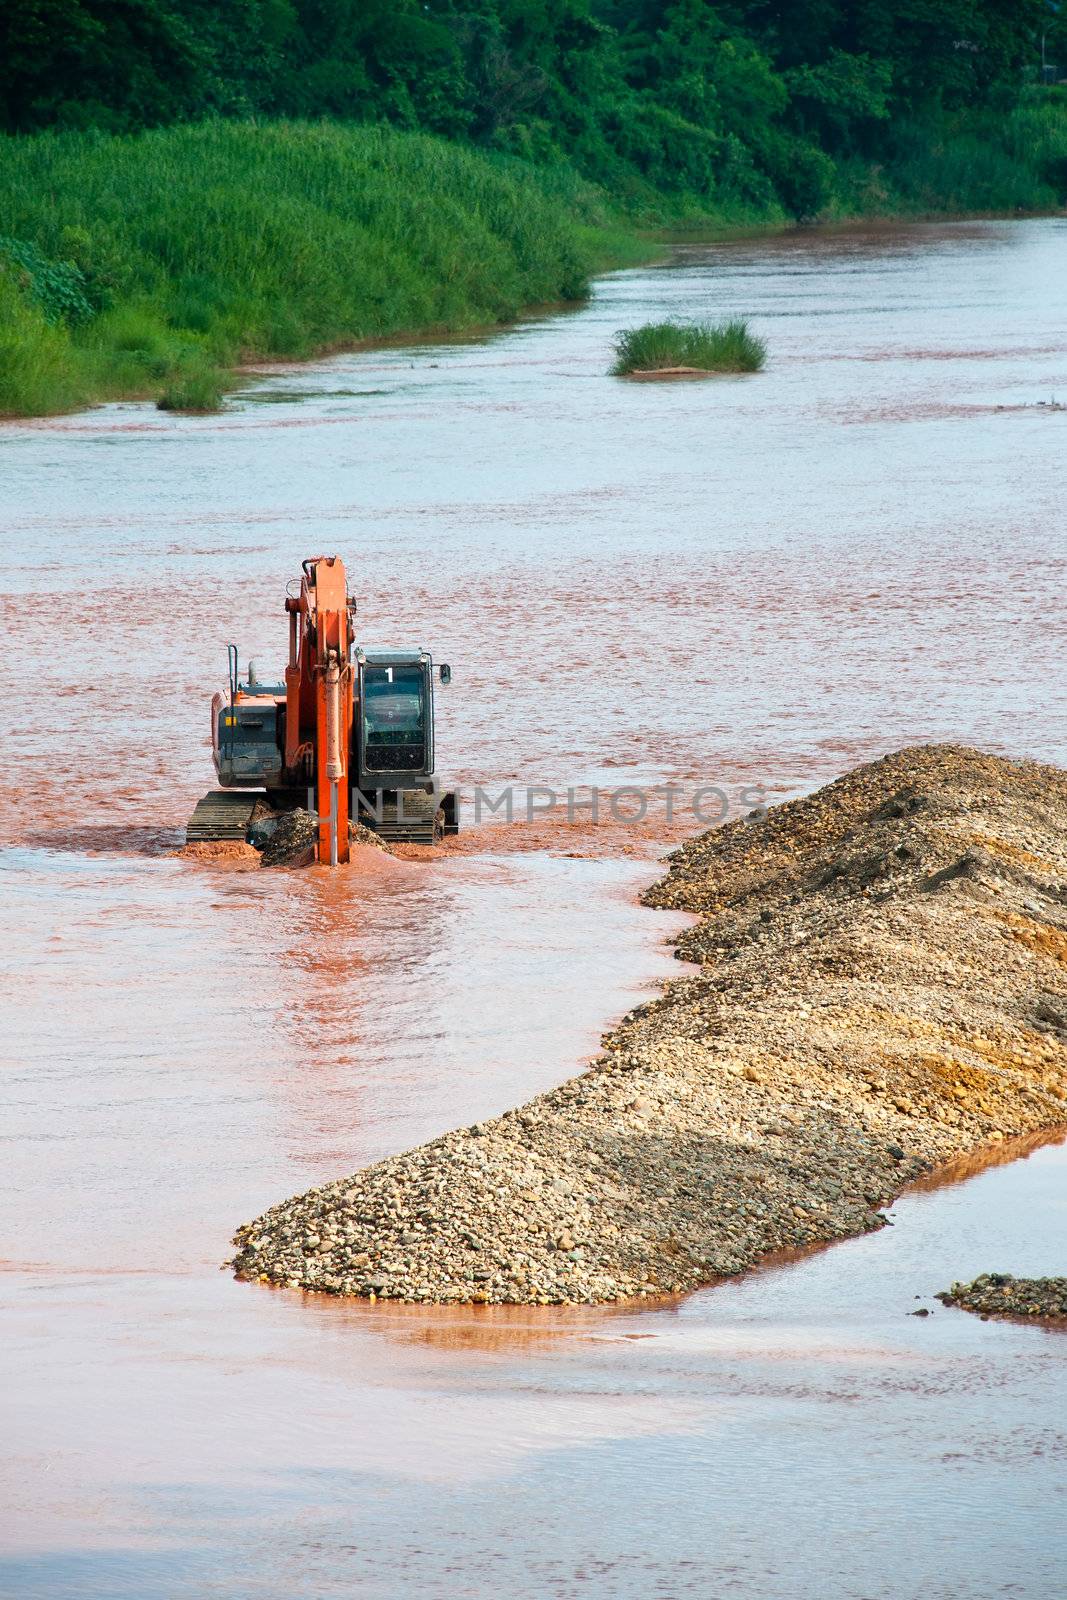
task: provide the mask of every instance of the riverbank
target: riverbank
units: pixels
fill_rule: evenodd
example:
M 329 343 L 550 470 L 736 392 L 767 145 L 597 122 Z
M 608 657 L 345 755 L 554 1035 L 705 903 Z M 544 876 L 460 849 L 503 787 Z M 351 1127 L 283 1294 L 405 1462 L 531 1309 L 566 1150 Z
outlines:
M 56 414 L 119 398 L 152 399 L 164 410 L 216 410 L 240 366 L 271 359 L 303 359 L 369 342 L 502 326 L 533 305 L 579 303 L 596 272 L 655 258 L 668 235 L 728 237 L 791 227 L 794 216 L 772 190 L 746 199 L 731 192 L 664 191 L 620 179 L 619 194 L 588 180 L 564 160 L 542 165 L 425 134 L 325 121 L 248 123 L 217 120 L 132 134 L 68 133 L 0 137 L 0 418 Z M 1021 106 L 996 128 L 934 130 L 901 146 L 895 165 L 844 162 L 811 216 L 826 221 L 1004 214 L 1048 210 L 1064 198 L 1053 180 L 1067 157 L 1067 104 L 1052 100 Z
M 685 1291 L 750 1267 L 769 1254 L 878 1228 L 885 1207 L 908 1181 L 953 1158 L 1016 1134 L 1067 1123 L 1067 1003 L 1062 893 L 1067 774 L 954 747 L 925 747 L 861 767 L 816 794 L 704 835 L 670 856 L 670 872 L 645 896 L 649 905 L 697 912 L 700 921 L 678 941 L 678 955 L 703 963 L 699 974 L 674 981 L 609 1035 L 590 1070 L 503 1116 L 463 1129 L 275 1207 L 237 1232 L 236 1274 L 290 1287 L 417 1301 L 586 1303 Z
M 63 412 L 114 397 L 150 398 L 171 409 L 213 410 L 240 363 L 269 358 L 303 358 L 375 338 L 505 324 L 530 304 L 576 302 L 585 295 L 592 272 L 646 258 L 655 250 L 613 211 L 603 193 L 566 168 L 542 169 L 421 134 L 337 124 L 214 122 L 123 136 L 64 134 L 0 140 L 0 416 Z

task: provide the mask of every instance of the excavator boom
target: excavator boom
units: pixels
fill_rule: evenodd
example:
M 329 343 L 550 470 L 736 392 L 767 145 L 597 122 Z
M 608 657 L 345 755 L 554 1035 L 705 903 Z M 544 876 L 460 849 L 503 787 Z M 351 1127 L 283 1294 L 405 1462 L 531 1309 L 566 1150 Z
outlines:
M 304 769 L 314 790 L 318 829 L 318 861 L 334 865 L 349 860 L 349 768 L 354 708 L 352 663 L 354 600 L 349 598 L 344 564 L 339 557 L 317 557 L 304 562 L 299 596 L 285 599 L 289 622 L 289 663 L 285 672 L 286 698 L 285 766 L 290 775 Z

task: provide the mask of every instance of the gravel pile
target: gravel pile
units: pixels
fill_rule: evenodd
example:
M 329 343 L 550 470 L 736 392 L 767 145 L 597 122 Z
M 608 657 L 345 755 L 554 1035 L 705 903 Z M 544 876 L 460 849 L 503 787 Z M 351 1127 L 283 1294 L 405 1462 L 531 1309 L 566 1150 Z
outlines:
M 242 840 L 206 840 L 187 843 L 175 852 L 182 859 L 216 864 L 237 862 L 247 865 L 260 866 L 259 852 L 253 845 Z
M 954 1283 L 950 1289 L 935 1296 L 946 1304 L 958 1306 L 986 1317 L 997 1316 L 1057 1320 L 1067 1320 L 1067 1277 L 1026 1279 L 998 1273 L 982 1274 L 968 1284 Z
M 1016 1134 L 1067 1122 L 1067 773 L 953 747 L 925 747 L 863 766 L 815 794 L 693 839 L 668 858 L 668 875 L 646 895 L 649 904 L 695 911 L 701 919 L 678 940 L 679 954 L 702 965 L 625 1018 L 587 1071 L 511 1112 L 440 1138 L 277 1206 L 238 1231 L 235 1270 L 242 1277 L 334 1293 L 426 1301 L 586 1303 L 685 1290 L 746 1269 L 769 1253 L 880 1227 L 880 1211 L 910 1179 L 940 1163 Z

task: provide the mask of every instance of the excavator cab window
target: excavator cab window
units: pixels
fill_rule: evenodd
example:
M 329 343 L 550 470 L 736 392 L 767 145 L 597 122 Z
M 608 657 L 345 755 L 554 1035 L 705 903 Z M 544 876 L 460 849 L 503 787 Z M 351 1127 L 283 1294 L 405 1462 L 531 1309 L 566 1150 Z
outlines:
M 387 772 L 420 771 L 425 767 L 427 735 L 425 673 L 420 665 L 368 665 L 363 672 L 364 716 L 364 762 L 368 771 Z

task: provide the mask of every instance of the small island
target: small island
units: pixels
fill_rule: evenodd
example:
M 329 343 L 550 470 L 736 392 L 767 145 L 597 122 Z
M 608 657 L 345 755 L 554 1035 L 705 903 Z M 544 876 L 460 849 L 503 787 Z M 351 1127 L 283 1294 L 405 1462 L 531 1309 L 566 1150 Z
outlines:
M 993 1272 L 981 1275 L 969 1283 L 954 1283 L 951 1289 L 936 1295 L 943 1303 L 977 1313 L 984 1319 L 992 1317 L 1025 1318 L 1067 1322 L 1067 1277 L 1029 1279 L 1016 1277 L 1010 1274 Z
M 721 374 L 754 373 L 763 367 L 767 355 L 764 341 L 752 333 L 745 318 L 734 318 L 717 323 L 685 324 L 673 321 L 646 324 L 638 328 L 620 331 L 614 340 L 615 360 L 610 373 L 615 376 L 643 379 L 697 378 Z

